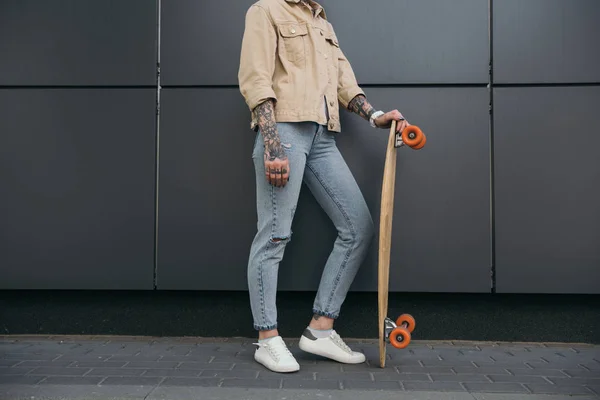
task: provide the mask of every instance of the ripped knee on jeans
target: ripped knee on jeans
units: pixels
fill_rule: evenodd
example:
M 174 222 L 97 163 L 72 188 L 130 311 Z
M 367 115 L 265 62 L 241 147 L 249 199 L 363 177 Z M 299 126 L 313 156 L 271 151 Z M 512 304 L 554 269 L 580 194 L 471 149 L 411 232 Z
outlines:
M 271 236 L 270 241 L 270 243 L 275 244 L 287 242 L 290 240 L 291 235 L 283 235 L 279 236 Z

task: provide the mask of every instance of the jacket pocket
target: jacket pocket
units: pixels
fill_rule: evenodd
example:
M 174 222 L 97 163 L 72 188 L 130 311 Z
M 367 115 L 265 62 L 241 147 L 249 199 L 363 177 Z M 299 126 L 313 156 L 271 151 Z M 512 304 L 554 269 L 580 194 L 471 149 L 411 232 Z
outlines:
M 333 33 L 329 32 L 327 32 L 325 37 L 329 44 L 330 44 L 335 47 L 339 48 L 339 43 L 337 38 Z
M 278 26 L 278 30 L 280 38 L 280 45 L 282 49 L 281 56 L 286 58 L 289 61 L 298 65 L 304 61 L 306 57 L 306 51 L 308 30 L 306 24 L 294 23 L 280 23 Z

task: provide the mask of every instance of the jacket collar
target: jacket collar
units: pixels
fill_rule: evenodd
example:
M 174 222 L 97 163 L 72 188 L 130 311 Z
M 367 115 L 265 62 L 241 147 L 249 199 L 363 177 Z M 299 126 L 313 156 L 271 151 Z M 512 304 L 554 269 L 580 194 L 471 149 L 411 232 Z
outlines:
M 320 4 L 313 0 L 308 0 L 311 4 L 312 2 L 314 6 L 315 5 L 317 10 L 316 15 L 317 16 L 321 15 L 326 21 L 327 19 L 326 14 L 324 8 Z M 286 2 L 291 3 L 297 4 L 300 3 L 301 0 L 285 0 Z

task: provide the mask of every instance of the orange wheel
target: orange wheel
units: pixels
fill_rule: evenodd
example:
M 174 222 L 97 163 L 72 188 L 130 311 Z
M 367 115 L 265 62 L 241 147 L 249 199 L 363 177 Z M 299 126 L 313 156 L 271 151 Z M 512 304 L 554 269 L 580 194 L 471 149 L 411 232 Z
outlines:
M 406 323 L 407 326 L 405 327 L 408 331 L 412 333 L 414 330 L 416 323 L 414 317 L 413 317 L 409 314 L 401 314 L 396 321 L 396 325 L 399 327 L 403 327 L 403 323 Z
M 414 125 L 410 125 L 402 131 L 402 140 L 407 146 L 412 147 L 417 146 L 422 140 L 424 135 L 420 128 Z
M 400 349 L 406 348 L 409 345 L 411 338 L 410 332 L 406 328 L 398 327 L 391 331 L 390 338 L 390 342 L 393 347 Z
M 414 150 L 418 150 L 424 147 L 424 146 L 426 142 L 426 137 L 423 133 L 423 137 L 421 142 L 417 145 L 412 147 Z

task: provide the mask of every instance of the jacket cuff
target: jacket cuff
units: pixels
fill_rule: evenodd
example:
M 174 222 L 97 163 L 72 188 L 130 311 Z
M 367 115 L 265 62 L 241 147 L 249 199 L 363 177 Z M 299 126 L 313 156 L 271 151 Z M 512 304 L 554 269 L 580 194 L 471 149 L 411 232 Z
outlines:
M 348 105 L 352 99 L 358 95 L 365 95 L 364 91 L 358 86 L 352 86 L 352 87 L 341 89 L 338 93 L 339 100 L 340 104 L 342 104 L 344 108 L 348 108 Z
M 260 88 L 254 90 L 252 94 L 248 96 L 246 102 L 251 112 L 259 105 L 269 99 L 273 99 L 276 103 L 277 99 L 275 92 L 270 88 Z

